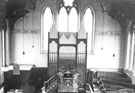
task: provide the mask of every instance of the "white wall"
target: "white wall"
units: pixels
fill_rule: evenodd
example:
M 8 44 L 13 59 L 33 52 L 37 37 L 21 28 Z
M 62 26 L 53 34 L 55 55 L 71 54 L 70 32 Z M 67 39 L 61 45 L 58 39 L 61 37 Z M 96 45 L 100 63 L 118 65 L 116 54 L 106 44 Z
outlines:
M 40 44 L 40 20 L 39 22 L 40 17 L 39 13 L 34 13 L 34 18 L 31 17 L 33 17 L 33 13 L 31 13 L 27 14 L 24 18 L 24 28 L 25 30 L 23 35 L 23 18 L 20 18 L 16 23 L 14 27 L 15 29 L 12 33 L 11 40 L 12 38 L 11 43 L 12 41 L 11 48 L 11 63 L 26 64 L 34 64 L 39 67 L 46 67 L 47 65 L 47 54 L 43 54 L 41 53 Z M 25 53 L 25 55 L 23 55 L 23 54 L 23 49 Z M 31 46 L 34 45 L 34 48 Z M 33 30 L 34 32 L 34 33 L 32 32 Z M 24 45 L 24 49 L 23 48 Z M 35 21 L 32 21 L 33 20 Z M 23 43 L 24 41 L 24 44 Z
M 124 51 L 123 44 L 123 39 L 122 41 L 123 35 L 119 23 L 114 20 L 106 13 L 104 15 L 104 31 L 102 30 L 103 24 L 103 15 L 101 12 L 101 8 L 99 3 L 94 3 L 96 4 L 93 4 L 95 11 L 96 18 L 95 41 L 95 45 L 94 54 L 88 55 L 88 63 L 87 68 L 123 68 L 123 49 Z M 36 33 L 34 39 L 34 43 L 35 47 L 33 49 L 32 46 L 32 34 L 30 30 L 28 30 L 33 28 L 31 24 L 32 20 L 32 12 L 31 12 L 25 16 L 25 29 L 29 32 L 25 32 L 24 37 L 24 49 L 26 54 L 24 55 L 22 54 L 23 50 L 23 36 L 22 31 L 13 31 L 12 36 L 11 58 L 11 62 L 13 63 L 28 64 L 34 64 L 37 66 L 41 66 L 46 67 L 47 65 L 47 55 L 45 54 L 41 54 L 40 49 L 40 12 L 41 6 L 43 6 L 43 0 L 41 0 L 42 2 L 42 3 L 38 2 L 37 7 L 39 7 L 34 12 L 34 25 Z M 22 19 L 20 19 L 16 22 L 15 27 L 17 29 L 22 29 L 22 23 L 23 23 Z M 115 57 L 113 57 L 113 55 L 115 52 Z M 115 23 L 116 25 L 116 31 L 115 29 Z M 103 46 L 103 50 L 101 49 Z M 103 33 L 104 35 L 101 34 Z M 115 33 L 116 32 L 116 35 Z
M 122 48 L 121 46 L 122 40 L 121 42 L 122 37 L 122 34 L 120 26 L 118 22 L 113 19 L 106 13 L 104 13 L 104 22 L 103 19 L 103 13 L 101 13 L 100 11 L 96 13 L 96 21 L 95 38 L 95 45 L 94 54 L 90 55 L 88 55 L 88 63 L 87 67 L 90 68 L 123 68 L 123 63 L 121 63 L 123 60 L 121 53 L 122 52 L 121 49 Z M 115 54 L 115 56 L 112 55 Z M 116 30 L 115 28 L 116 25 Z

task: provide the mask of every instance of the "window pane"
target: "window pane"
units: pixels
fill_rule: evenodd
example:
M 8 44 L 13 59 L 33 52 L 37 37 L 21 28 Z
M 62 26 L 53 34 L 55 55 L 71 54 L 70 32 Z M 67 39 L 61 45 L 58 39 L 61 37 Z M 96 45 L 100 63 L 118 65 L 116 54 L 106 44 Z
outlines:
M 92 37 L 93 27 L 92 29 L 93 23 L 93 16 L 92 12 L 90 8 L 88 8 L 85 13 L 84 18 L 84 27 L 86 31 L 87 33 L 88 31 L 88 52 L 91 52 L 92 44 Z
M 63 7 L 62 7 L 59 14 L 59 26 L 58 30 L 61 32 L 67 32 L 67 13 L 65 8 Z
M 48 32 L 50 31 L 52 24 L 52 19 L 53 21 L 52 17 L 52 13 L 50 8 L 48 7 L 47 7 L 43 15 L 43 34 L 42 32 L 43 36 L 43 50 L 47 50 L 48 46 L 47 47 L 48 43 L 48 38 L 47 40 L 48 36 Z
M 67 6 L 72 6 L 74 0 L 63 0 L 66 7 Z
M 77 32 L 77 23 L 78 19 L 77 21 L 78 17 L 77 12 L 75 8 L 72 8 L 69 15 L 69 32 Z

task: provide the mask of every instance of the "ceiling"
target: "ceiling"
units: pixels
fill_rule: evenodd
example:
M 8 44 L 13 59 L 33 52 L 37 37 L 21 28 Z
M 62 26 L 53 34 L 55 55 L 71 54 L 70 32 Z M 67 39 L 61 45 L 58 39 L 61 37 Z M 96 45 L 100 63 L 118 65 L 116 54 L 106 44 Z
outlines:
M 36 1 L 38 0 L 0 0 L 0 15 L 1 13 L 0 19 L 3 19 L 1 20 L 0 21 L 0 26 L 1 26 L 5 18 L 8 18 L 10 20 L 11 24 L 11 28 L 13 28 L 13 26 L 16 21 L 17 20 L 21 17 L 22 17 L 31 10 L 35 10 L 36 6 Z
M 19 18 L 23 16 L 31 10 L 35 10 L 36 6 L 36 4 L 37 0 L 0 0 L 0 19 L 4 19 L 0 21 L 0 26 L 5 18 L 9 18 L 11 21 L 13 26 L 15 22 Z M 92 0 L 90 1 L 96 2 L 105 3 L 105 4 L 110 6 L 111 7 L 109 11 L 108 12 L 109 15 L 113 18 L 117 20 L 122 23 L 126 19 L 133 20 L 131 21 L 135 22 L 135 0 Z

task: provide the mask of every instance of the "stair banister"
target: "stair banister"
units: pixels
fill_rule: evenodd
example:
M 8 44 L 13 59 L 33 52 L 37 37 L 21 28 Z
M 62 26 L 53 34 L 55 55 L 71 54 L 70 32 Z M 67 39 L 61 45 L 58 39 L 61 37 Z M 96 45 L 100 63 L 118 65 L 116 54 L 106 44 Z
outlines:
M 85 84 L 89 87 L 90 93 L 94 93 L 89 83 L 87 83 Z
M 53 75 L 51 78 L 44 82 L 44 90 L 47 91 L 48 86 L 50 86 L 55 80 L 56 82 L 56 75 Z

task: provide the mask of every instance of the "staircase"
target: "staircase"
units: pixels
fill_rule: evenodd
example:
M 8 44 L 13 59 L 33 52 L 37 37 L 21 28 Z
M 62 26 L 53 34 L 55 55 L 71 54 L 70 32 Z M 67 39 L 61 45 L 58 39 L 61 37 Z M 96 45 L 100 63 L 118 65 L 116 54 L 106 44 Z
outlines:
M 44 87 L 42 89 L 42 93 L 57 93 L 57 87 L 58 89 L 57 82 L 57 75 L 52 76 L 49 80 L 48 80 L 44 82 Z
M 125 73 L 121 72 L 108 72 L 102 71 L 98 71 L 94 74 L 94 78 L 95 82 L 94 80 L 95 85 L 99 87 L 101 91 L 104 90 L 106 90 L 107 93 L 122 93 L 119 91 L 123 90 L 121 91 L 128 91 L 126 90 L 131 91 L 133 92 L 125 92 L 128 93 L 133 93 L 134 90 L 135 92 L 135 85 L 132 84 L 132 81 Z

